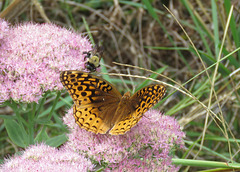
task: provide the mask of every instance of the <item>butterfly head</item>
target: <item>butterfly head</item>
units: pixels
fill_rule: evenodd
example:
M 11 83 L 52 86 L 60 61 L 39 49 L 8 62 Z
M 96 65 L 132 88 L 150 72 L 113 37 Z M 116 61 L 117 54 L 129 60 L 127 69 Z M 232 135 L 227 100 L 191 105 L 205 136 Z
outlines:
M 131 96 L 130 92 L 129 91 L 125 93 L 122 97 L 122 100 L 121 98 L 120 104 L 127 104 L 128 103 Z

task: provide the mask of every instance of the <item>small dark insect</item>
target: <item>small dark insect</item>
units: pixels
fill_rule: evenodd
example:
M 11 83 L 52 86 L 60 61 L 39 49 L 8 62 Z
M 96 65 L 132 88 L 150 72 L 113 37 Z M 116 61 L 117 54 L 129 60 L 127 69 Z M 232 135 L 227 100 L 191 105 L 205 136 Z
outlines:
M 96 68 L 100 67 L 100 61 L 102 57 L 103 53 L 103 48 L 101 45 L 100 47 L 96 44 L 93 49 L 93 50 L 86 52 L 84 52 L 82 53 L 87 55 L 84 58 L 84 60 L 86 60 L 85 66 L 89 71 L 94 72 L 96 71 Z

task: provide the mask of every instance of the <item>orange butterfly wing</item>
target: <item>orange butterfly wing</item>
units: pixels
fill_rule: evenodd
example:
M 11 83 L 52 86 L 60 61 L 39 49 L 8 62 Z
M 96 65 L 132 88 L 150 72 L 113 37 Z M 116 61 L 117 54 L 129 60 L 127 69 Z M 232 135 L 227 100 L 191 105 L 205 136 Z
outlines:
M 151 85 L 147 86 L 136 92 L 133 96 L 129 98 L 128 102 L 117 112 L 119 114 L 121 114 L 122 118 L 116 123 L 110 131 L 109 133 L 113 135 L 123 134 L 128 131 L 139 122 L 140 119 L 142 118 L 143 114 L 153 106 L 160 100 L 164 97 L 166 91 L 166 87 L 161 84 L 157 84 L 159 85 Z M 127 109 L 129 110 L 127 112 L 126 108 Z
M 73 111 L 74 109 L 74 115 L 76 122 L 80 127 L 92 132 L 104 134 L 110 129 L 110 134 L 115 135 L 123 134 L 128 131 L 134 126 L 135 126 L 142 117 L 144 113 L 159 101 L 165 95 L 166 89 L 164 85 L 150 85 L 142 89 L 137 92 L 131 97 L 129 92 L 125 93 L 123 97 L 113 85 L 107 81 L 99 77 L 84 72 L 78 71 L 65 71 L 60 74 L 60 78 L 62 83 L 70 94 L 74 102 Z

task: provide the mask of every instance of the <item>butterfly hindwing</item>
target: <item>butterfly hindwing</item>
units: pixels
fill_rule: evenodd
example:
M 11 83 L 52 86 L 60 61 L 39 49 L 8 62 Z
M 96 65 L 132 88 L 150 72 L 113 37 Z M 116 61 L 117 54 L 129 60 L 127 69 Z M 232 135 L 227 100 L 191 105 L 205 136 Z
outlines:
M 126 133 L 128 131 L 134 126 L 138 123 L 141 118 L 133 118 L 130 114 L 130 116 L 123 119 L 114 125 L 112 129 L 108 132 L 112 135 L 118 135 Z
M 102 117 L 97 116 L 97 114 L 101 113 L 97 108 L 93 107 L 84 108 L 84 109 L 74 104 L 73 109 L 73 111 L 76 123 L 82 128 L 83 128 L 88 131 L 90 131 L 96 133 L 105 134 L 110 128 L 110 127 L 109 123 L 105 123 Z

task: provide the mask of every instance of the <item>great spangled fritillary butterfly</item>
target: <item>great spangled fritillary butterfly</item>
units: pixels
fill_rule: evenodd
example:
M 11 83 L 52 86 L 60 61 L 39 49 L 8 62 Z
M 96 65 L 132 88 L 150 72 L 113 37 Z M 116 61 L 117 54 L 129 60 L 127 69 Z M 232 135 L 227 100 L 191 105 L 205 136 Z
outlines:
M 135 126 L 142 117 L 144 113 L 161 99 L 162 99 L 165 94 L 166 90 L 165 86 L 161 84 L 151 85 L 145 87 L 138 91 L 132 96 L 130 96 L 130 92 L 125 93 L 123 96 L 120 93 L 112 84 L 105 80 L 101 78 L 91 74 L 79 71 L 70 71 L 62 71 L 59 78 L 63 84 L 70 94 L 74 102 L 73 111 L 76 122 L 80 127 L 92 132 L 96 133 L 105 134 L 109 130 L 109 134 L 116 135 L 123 134 L 128 131 L 134 126 Z
M 93 50 L 86 52 L 84 52 L 82 53 L 87 55 L 84 58 L 85 61 L 86 59 L 85 66 L 90 72 L 95 72 L 96 70 L 96 68 L 100 67 L 100 61 L 102 57 L 103 53 L 103 48 L 101 45 L 100 47 L 96 44 L 93 49 Z

